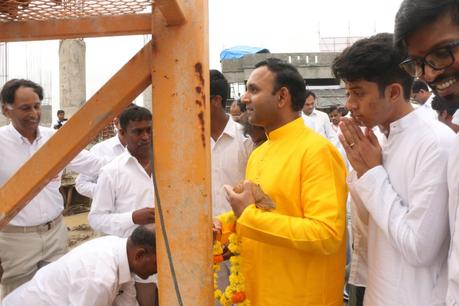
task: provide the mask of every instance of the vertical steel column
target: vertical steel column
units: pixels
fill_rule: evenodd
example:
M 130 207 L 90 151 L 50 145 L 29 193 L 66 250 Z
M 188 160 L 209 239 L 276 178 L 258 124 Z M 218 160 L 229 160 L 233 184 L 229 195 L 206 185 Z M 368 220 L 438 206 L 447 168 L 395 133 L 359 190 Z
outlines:
M 213 305 L 212 262 L 210 167 L 210 143 L 208 64 L 208 13 L 207 0 L 172 1 L 156 1 L 155 8 L 161 11 L 162 15 L 154 12 L 153 28 L 152 89 L 153 135 L 156 177 L 163 214 L 178 286 L 184 305 L 195 306 Z M 158 210 L 156 212 L 160 304 L 164 306 L 179 305 L 164 239 L 160 226 Z

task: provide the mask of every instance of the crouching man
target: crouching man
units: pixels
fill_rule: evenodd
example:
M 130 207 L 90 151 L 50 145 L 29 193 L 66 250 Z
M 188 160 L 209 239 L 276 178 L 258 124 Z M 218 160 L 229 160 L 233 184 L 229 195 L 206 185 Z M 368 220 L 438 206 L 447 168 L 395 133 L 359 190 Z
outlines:
M 129 238 L 121 238 L 114 236 L 107 236 L 94 239 L 77 247 L 56 261 L 40 269 L 30 281 L 24 284 L 8 295 L 3 301 L 3 306 L 31 305 L 42 306 L 62 306 L 66 305 L 83 306 L 137 305 L 133 274 L 145 279 L 157 272 L 156 259 L 156 245 L 154 224 L 137 227 Z

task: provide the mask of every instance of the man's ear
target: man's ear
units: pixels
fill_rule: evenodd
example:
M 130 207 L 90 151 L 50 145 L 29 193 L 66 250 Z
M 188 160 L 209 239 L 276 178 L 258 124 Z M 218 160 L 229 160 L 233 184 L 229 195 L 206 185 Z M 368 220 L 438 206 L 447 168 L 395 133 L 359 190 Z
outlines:
M 147 253 L 147 250 L 146 252 L 145 248 L 140 247 L 136 249 L 135 254 L 135 259 L 138 261 L 144 260 L 143 259 Z
M 404 99 L 403 94 L 403 88 L 401 84 L 397 83 L 394 83 L 387 85 L 385 89 L 385 95 L 388 100 L 389 98 L 389 101 L 394 102 L 401 98 Z
M 7 106 L 6 104 L 2 103 L 2 112 L 5 117 L 10 118 L 9 116 L 9 112 L 10 110 Z
M 212 96 L 210 100 L 211 105 L 215 105 L 216 106 L 221 107 L 221 105 L 222 97 L 218 95 L 214 95 L 216 96 Z
M 290 107 L 291 102 L 292 104 L 291 97 L 290 93 L 287 87 L 281 87 L 278 92 L 278 101 L 277 103 L 279 108 L 282 108 L 289 104 L 288 107 Z

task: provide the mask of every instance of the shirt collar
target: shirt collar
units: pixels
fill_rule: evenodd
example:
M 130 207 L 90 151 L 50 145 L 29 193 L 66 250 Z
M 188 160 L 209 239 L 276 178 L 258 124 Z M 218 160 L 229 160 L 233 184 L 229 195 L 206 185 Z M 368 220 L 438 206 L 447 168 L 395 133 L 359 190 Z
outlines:
M 314 108 L 310 116 L 319 116 L 319 112 L 318 111 L 316 108 Z
M 118 280 L 120 285 L 127 282 L 131 280 L 132 278 L 129 266 L 128 258 L 127 253 L 127 238 L 122 238 L 123 242 L 119 244 L 119 248 L 117 251 L 118 267 Z
M 120 146 L 124 148 L 123 144 L 121 142 L 118 134 L 113 137 L 111 138 L 113 139 L 112 144 L 112 148 L 119 146 Z
M 412 110 L 412 111 L 403 117 L 391 123 L 390 124 L 390 135 L 399 133 L 406 129 L 408 127 L 412 126 L 414 121 L 417 115 L 417 111 Z
M 237 129 L 237 124 L 229 115 L 229 119 L 226 125 L 224 131 L 223 129 L 222 135 L 225 134 L 226 134 L 231 137 L 234 138 L 236 137 Z
M 124 165 L 128 165 L 128 163 L 132 163 L 143 173 L 150 179 L 150 177 L 144 169 L 143 167 L 135 157 L 131 155 L 131 154 L 127 148 L 127 146 L 121 156 L 120 154 L 121 163 Z
M 429 97 L 426 101 L 423 106 L 428 106 L 429 108 L 433 107 L 431 105 L 434 97 L 436 96 L 432 93 L 431 93 Z
M 20 144 L 25 143 L 30 144 L 29 140 L 17 131 L 17 130 L 13 125 L 11 122 L 8 126 L 8 128 L 10 132 L 18 144 Z M 40 127 L 38 127 L 37 130 L 37 136 L 35 140 L 33 141 L 35 142 L 41 139 L 42 135 L 41 137 Z
M 123 164 L 127 164 L 131 159 L 137 162 L 138 162 L 135 157 L 133 157 L 127 148 L 126 146 L 124 150 L 124 151 L 120 157 L 121 160 L 122 158 L 122 162 Z
M 300 117 L 282 126 L 275 130 L 270 132 L 267 136 L 269 141 L 273 141 L 284 138 L 290 135 L 296 135 L 296 132 L 303 130 L 301 129 L 306 129 L 305 126 L 304 121 L 302 117 Z

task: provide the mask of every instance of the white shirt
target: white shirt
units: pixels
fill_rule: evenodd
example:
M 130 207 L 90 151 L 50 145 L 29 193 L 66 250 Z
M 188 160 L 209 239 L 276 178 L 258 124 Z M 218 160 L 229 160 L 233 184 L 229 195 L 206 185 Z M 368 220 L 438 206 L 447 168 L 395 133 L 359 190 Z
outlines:
M 12 124 L 0 128 L 0 187 L 37 151 L 38 151 L 57 130 L 39 126 L 37 136 L 32 144 L 15 129 Z M 46 223 L 54 219 L 62 213 L 63 209 L 63 199 L 59 189 L 61 182 L 62 171 L 61 171 L 11 220 L 9 224 L 19 226 L 33 226 Z M 99 159 L 84 149 L 67 166 L 68 169 L 78 172 L 93 175 L 97 173 L 103 164 L 103 161 Z
M 302 117 L 305 124 L 307 126 L 312 129 L 312 130 L 317 131 L 316 129 L 314 120 L 308 116 L 303 112 L 301 112 Z
M 31 305 L 38 306 L 104 306 L 119 305 L 128 306 L 137 305 L 133 277 L 130 271 L 127 255 L 127 239 L 110 236 L 106 236 L 89 241 L 77 247 L 59 259 L 38 270 L 33 279 L 19 287 L 4 299 L 2 305 L 7 306 Z
M 352 198 L 355 203 L 352 222 L 357 230 L 354 234 L 354 248 L 364 253 L 363 268 L 353 261 L 350 270 L 363 269 L 367 260 L 367 274 L 360 272 L 360 279 L 352 279 L 356 274 L 351 272 L 350 283 L 359 284 L 366 278 L 367 287 L 364 301 L 365 305 L 409 306 L 436 305 L 444 303 L 446 284 L 446 260 L 449 242 L 447 205 L 448 197 L 446 178 L 447 156 L 453 142 L 454 134 L 448 127 L 430 118 L 427 112 L 417 110 L 390 124 L 390 134 L 382 145 L 382 153 L 383 165 L 372 168 L 358 179 L 355 172 L 351 172 L 348 181 Z
M 431 94 L 425 103 L 418 108 L 419 109 L 425 109 L 434 120 L 438 120 L 438 114 L 432 107 L 432 101 L 435 96 L 432 92 Z
M 253 143 L 249 137 L 244 136 L 242 125 L 238 124 L 230 117 L 222 133 L 215 142 L 212 137 L 210 141 L 211 145 L 212 201 L 212 214 L 215 216 L 231 210 L 231 207 L 225 196 L 223 185 L 227 184 L 233 186 L 241 182 L 245 177 L 245 173 L 247 161 L 253 148 Z
M 331 123 L 328 115 L 324 112 L 314 109 L 310 115 L 309 115 L 304 114 L 314 121 L 315 130 L 320 134 L 330 140 L 331 138 L 336 137 L 336 133 L 334 133 L 331 127 Z
M 448 165 L 448 176 L 449 198 L 449 211 L 450 221 L 451 241 L 449 257 L 448 278 L 448 282 L 447 305 L 459 305 L 459 233 L 458 235 L 459 227 L 458 209 L 459 203 L 459 135 L 456 135 L 455 143 L 450 153 Z
M 328 115 L 325 113 L 316 109 L 314 109 L 310 115 L 305 115 L 313 120 L 314 122 L 315 131 L 328 139 L 340 152 L 344 152 L 344 151 L 339 141 L 337 134 L 333 129 Z
M 303 111 L 302 114 L 303 119 L 307 125 L 312 128 L 318 133 L 328 139 L 338 150 L 345 159 L 346 159 L 345 151 L 340 142 L 338 136 L 339 131 L 335 132 L 330 121 L 329 116 L 325 113 L 321 111 L 314 109 L 310 115 L 306 115 Z M 313 124 L 311 125 L 307 123 L 306 119 L 312 119 Z
M 118 135 L 115 136 L 98 143 L 91 148 L 89 151 L 100 158 L 104 159 L 107 163 L 123 153 L 125 149 L 121 143 Z M 81 194 L 90 198 L 93 198 L 98 176 L 88 176 L 83 174 L 79 174 L 75 182 L 75 187 L 77 191 Z
M 98 179 L 90 212 L 88 216 L 88 221 L 92 228 L 105 234 L 114 235 L 121 237 L 128 237 L 135 229 L 138 225 L 133 223 L 132 214 L 135 210 L 147 207 L 154 207 L 154 186 L 151 178 L 145 171 L 138 161 L 126 149 L 124 153 L 114 159 L 108 164 L 102 168 Z
M 332 122 L 331 126 L 333 130 L 337 135 L 340 130 L 339 125 L 334 125 Z

